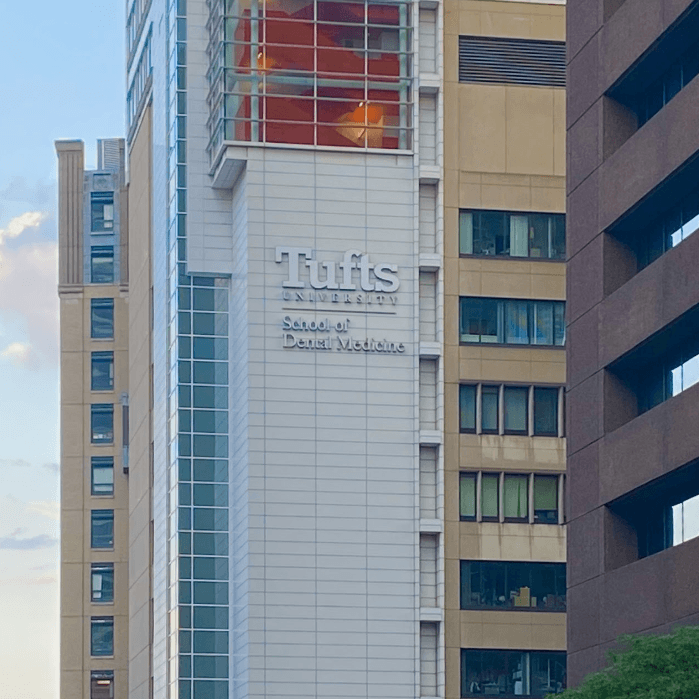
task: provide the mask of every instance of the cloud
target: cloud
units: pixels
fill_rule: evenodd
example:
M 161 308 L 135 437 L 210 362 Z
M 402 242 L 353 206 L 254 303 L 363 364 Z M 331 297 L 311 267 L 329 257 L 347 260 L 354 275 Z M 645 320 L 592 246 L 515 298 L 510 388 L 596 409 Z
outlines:
M 60 521 L 60 502 L 49 500 L 43 500 L 41 501 L 33 501 L 28 503 L 27 508 L 29 511 L 56 521 Z
M 15 217 L 10 221 L 4 229 L 0 228 L 0 244 L 4 243 L 6 239 L 17 238 L 28 229 L 40 226 L 48 217 L 48 213 L 39 211 L 30 211 Z
M 25 367 L 32 368 L 37 365 L 36 358 L 29 343 L 19 342 L 12 342 L 5 349 L 0 352 L 0 356 L 8 359 L 14 364 L 19 367 Z
M 45 463 L 44 462 L 43 467 L 44 468 L 55 473 L 59 473 L 60 471 L 60 465 L 57 463 Z
M 54 547 L 59 540 L 46 534 L 42 534 L 31 537 L 22 537 L 26 529 L 19 528 L 14 531 L 8 536 L 4 537 L 0 537 L 0 550 L 32 551 Z

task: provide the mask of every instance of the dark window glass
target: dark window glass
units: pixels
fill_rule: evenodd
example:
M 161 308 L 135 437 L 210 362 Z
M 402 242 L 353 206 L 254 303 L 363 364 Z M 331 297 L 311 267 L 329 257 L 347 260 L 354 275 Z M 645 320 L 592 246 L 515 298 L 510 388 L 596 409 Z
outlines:
M 462 297 L 460 301 L 460 341 L 464 343 L 498 343 L 520 345 L 560 346 L 564 344 L 565 332 L 565 303 L 561 301 L 506 300 L 468 297 Z
M 194 628 L 203 629 L 228 629 L 228 607 L 218 607 L 194 606 Z
M 558 524 L 558 476 L 534 475 L 534 522 L 546 524 Z
M 91 495 L 113 495 L 114 489 L 114 466 L 112 457 L 91 457 Z
M 114 601 L 114 567 L 113 563 L 93 563 L 91 567 L 91 602 L 110 603 Z
M 215 653 L 228 654 L 228 633 L 219 631 L 194 631 L 193 638 L 193 649 L 195 653 Z M 207 585 L 210 583 L 195 583 L 195 591 L 198 586 Z
M 192 699 L 229 699 L 229 686 L 227 680 L 194 680 L 193 685 L 193 692 Z
M 506 434 L 528 434 L 527 420 L 528 412 L 527 408 L 528 400 L 528 388 L 524 387 L 512 387 L 506 386 L 504 389 L 504 430 Z
M 114 226 L 114 192 L 91 192 L 91 232 L 113 232 Z
M 113 443 L 114 439 L 114 406 L 111 404 L 91 404 L 91 443 L 96 444 L 106 444 Z
M 194 506 L 203 506 L 228 507 L 228 485 L 202 484 L 198 483 L 194 485 Z
M 194 386 L 193 390 L 194 408 L 209 408 L 228 409 L 228 389 L 224 387 L 206 386 Z M 195 338 L 195 343 L 198 338 Z
M 476 387 L 468 385 L 460 385 L 459 391 L 460 393 L 460 430 L 463 432 L 476 432 Z
M 558 406 L 559 390 L 556 388 L 544 388 L 534 387 L 534 435 L 551 436 L 557 436 L 558 432 Z
M 91 656 L 112 656 L 114 653 L 114 621 L 113 617 L 91 617 Z
M 566 610 L 566 569 L 564 563 L 507 562 L 483 561 L 461 561 L 461 609 L 520 609 L 562 612 Z
M 483 433 L 497 433 L 499 429 L 498 408 L 499 390 L 499 386 L 481 386 L 481 429 Z
M 114 544 L 114 510 L 91 510 L 91 547 L 95 549 L 100 548 L 113 548 Z
M 196 678 L 228 678 L 228 656 L 194 656 L 193 675 Z
M 467 255 L 526 257 L 548 259 L 565 259 L 565 214 L 541 214 L 470 210 L 462 210 L 460 214 L 459 226 L 460 244 L 460 254 Z
M 497 521 L 499 517 L 499 474 L 494 474 L 484 473 L 481 477 L 481 515 L 483 520 Z
M 194 466 L 193 480 L 201 482 L 227 482 L 228 478 L 228 465 L 226 460 L 194 459 Z
M 477 474 L 473 473 L 460 473 L 460 491 L 459 495 L 460 501 L 460 518 L 463 520 L 475 520 L 476 516 L 476 490 Z
M 193 563 L 193 578 L 199 580 L 228 580 L 228 558 L 224 557 L 195 557 Z
M 108 352 L 91 352 L 91 390 L 95 391 L 112 390 L 114 386 L 114 353 L 110 351 Z
M 91 301 L 91 338 L 95 339 L 110 338 L 114 338 L 114 300 L 110 298 L 93 298 Z
M 90 682 L 90 699 L 114 699 L 114 671 L 92 671 Z
M 548 694 L 559 694 L 565 689 L 566 673 L 566 652 L 536 652 L 493 650 L 475 650 L 461 649 L 462 677 L 461 697 L 479 697 L 483 695 L 514 697 L 544 697 Z
M 510 474 L 504 475 L 504 514 L 505 520 L 516 521 L 528 521 L 528 483 L 529 479 L 528 475 Z
M 113 246 L 93 246 L 91 249 L 91 283 L 98 284 L 110 284 L 114 282 L 114 250 Z

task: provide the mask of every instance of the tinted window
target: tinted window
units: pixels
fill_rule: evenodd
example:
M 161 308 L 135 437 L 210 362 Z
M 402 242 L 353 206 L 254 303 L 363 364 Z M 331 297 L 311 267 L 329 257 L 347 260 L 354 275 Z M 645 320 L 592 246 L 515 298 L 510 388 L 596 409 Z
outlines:
M 95 339 L 110 338 L 114 338 L 114 300 L 110 298 L 93 298 L 91 301 L 91 338 Z
M 92 352 L 91 357 L 91 390 L 95 391 L 100 390 L 112 390 L 114 385 L 114 352 Z
M 91 283 L 98 284 L 109 284 L 114 282 L 114 250 L 112 246 L 93 246 L 91 250 Z
M 91 515 L 91 548 L 113 548 L 114 544 L 114 511 L 110 509 L 108 510 L 92 510 Z

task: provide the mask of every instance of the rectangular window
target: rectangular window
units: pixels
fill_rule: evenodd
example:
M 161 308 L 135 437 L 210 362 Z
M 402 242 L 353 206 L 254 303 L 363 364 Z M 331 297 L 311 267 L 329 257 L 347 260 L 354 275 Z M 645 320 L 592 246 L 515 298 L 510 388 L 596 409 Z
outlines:
M 114 386 L 114 354 L 111 350 L 107 352 L 91 352 L 91 391 L 102 391 L 113 390 Z
M 476 432 L 476 386 L 468 385 L 460 385 L 459 389 L 460 393 L 460 432 Z
M 459 220 L 460 255 L 498 256 L 524 258 L 556 259 L 565 260 L 565 214 L 543 214 L 472 210 L 461 210 Z
M 559 390 L 555 388 L 534 387 L 534 435 L 549 436 L 558 436 L 558 410 Z
M 476 517 L 476 492 L 477 474 L 473 473 L 460 473 L 460 477 L 459 486 L 460 490 L 459 494 L 460 502 L 460 519 L 467 521 L 475 521 Z
M 565 42 L 527 39 L 474 36 L 459 36 L 459 83 L 484 83 L 530 85 L 550 87 L 565 87 Z
M 525 387 L 517 387 L 505 386 L 504 391 L 504 432 L 507 434 L 528 434 L 528 412 L 527 408 L 529 388 Z
M 528 486 L 529 476 L 517 474 L 506 474 L 504 478 L 504 513 L 505 521 L 519 521 L 524 522 L 528 521 Z
M 110 298 L 93 298 L 91 301 L 91 339 L 110 339 L 114 337 L 114 299 Z
M 482 386 L 481 391 L 481 432 L 486 433 L 497 434 L 499 429 L 499 412 L 498 408 L 499 402 L 499 386 Z
M 560 694 L 566 688 L 566 652 L 541 651 L 537 652 L 502 650 L 479 650 L 461 649 L 461 697 L 499 696 L 508 697 L 544 697 L 549 694 Z
M 111 603 L 114 599 L 114 567 L 113 563 L 93 563 L 91 567 L 91 601 L 99 603 Z
M 500 478 L 499 474 L 483 473 L 481 477 L 481 516 L 484 521 L 498 521 L 499 517 L 499 482 Z
M 520 609 L 553 612 L 566 612 L 566 563 L 514 562 L 490 561 L 461 561 L 461 609 L 490 609 L 507 610 Z
M 106 656 L 114 656 L 114 617 L 91 617 L 91 654 L 93 657 Z
M 111 444 L 114 440 L 114 406 L 111 404 L 91 404 L 91 444 Z
M 90 695 L 90 699 L 114 699 L 114 671 L 91 671 Z
M 101 233 L 105 232 L 109 233 L 113 232 L 114 224 L 114 192 L 91 192 L 91 232 L 96 233 Z
M 558 524 L 559 517 L 558 512 L 558 476 L 538 475 L 534 475 L 534 522 L 545 524 Z
M 102 510 L 91 510 L 91 548 L 96 549 L 110 549 L 114 547 L 114 510 L 110 509 Z
M 565 337 L 565 301 L 543 301 L 492 299 L 475 297 L 461 297 L 460 302 L 460 342 L 474 344 L 492 343 L 518 345 L 563 346 Z
M 114 250 L 113 246 L 93 246 L 91 249 L 91 272 L 90 281 L 94 284 L 110 284 L 114 282 L 115 273 L 114 272 Z
M 91 494 L 94 496 L 109 496 L 114 494 L 114 463 L 112 457 L 91 457 Z

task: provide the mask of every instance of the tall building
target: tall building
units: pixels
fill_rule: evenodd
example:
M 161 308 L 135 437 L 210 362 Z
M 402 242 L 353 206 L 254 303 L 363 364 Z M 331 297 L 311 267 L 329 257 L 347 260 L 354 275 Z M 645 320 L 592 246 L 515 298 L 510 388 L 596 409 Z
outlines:
M 128 671 L 127 635 L 128 605 L 128 437 L 128 246 L 124 139 L 105 139 L 97 143 L 97 170 L 84 169 L 84 147 L 81 141 L 57 141 L 59 181 L 59 254 L 61 425 L 61 651 L 60 686 L 61 697 L 113 698 L 113 687 L 125 684 Z
M 699 395 L 697 386 L 697 261 L 699 255 L 697 179 L 699 136 L 695 127 L 699 92 L 699 2 L 573 1 L 569 4 L 568 201 L 569 227 L 569 416 L 570 532 L 568 549 L 570 602 L 568 643 L 570 681 L 575 684 L 604 665 L 606 651 L 623 633 L 666 632 L 676 625 L 699 622 L 695 569 L 698 551 L 699 438 L 695 424 Z
M 564 384 L 565 380 L 564 5 L 504 0 L 361 0 L 352 3 L 323 0 L 177 0 L 133 0 L 128 7 L 127 179 L 128 263 L 128 365 L 118 379 L 128 382 L 128 530 L 117 535 L 128 559 L 128 618 L 116 618 L 116 635 L 128 637 L 128 678 L 118 674 L 111 690 L 117 699 L 241 699 L 249 697 L 397 697 L 542 696 L 565 687 Z

